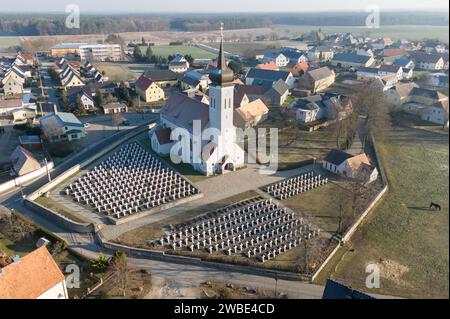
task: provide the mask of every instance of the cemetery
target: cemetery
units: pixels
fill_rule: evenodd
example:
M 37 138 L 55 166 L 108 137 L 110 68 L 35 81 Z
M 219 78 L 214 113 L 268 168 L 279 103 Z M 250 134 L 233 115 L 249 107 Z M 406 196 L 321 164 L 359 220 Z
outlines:
M 119 219 L 135 214 L 141 211 L 147 211 L 165 204 L 169 203 L 198 194 L 199 190 L 183 177 L 148 152 L 136 142 L 128 144 L 93 168 L 66 187 L 63 192 L 74 201 L 92 208 L 97 213 Z
M 212 212 L 201 218 L 194 219 L 183 224 L 175 225 L 173 230 L 153 243 L 154 247 L 189 255 L 194 254 L 204 254 L 246 258 L 258 263 L 264 263 L 301 245 L 306 241 L 314 239 L 320 235 L 321 230 L 309 223 L 305 218 L 272 200 L 259 197 L 256 201 L 244 202 Z
M 327 184 L 328 182 L 328 178 L 323 179 L 321 175 L 317 175 L 313 172 L 308 172 L 308 173 L 288 179 L 282 181 L 268 186 L 263 189 L 273 197 L 279 200 L 283 200 L 311 190 Z

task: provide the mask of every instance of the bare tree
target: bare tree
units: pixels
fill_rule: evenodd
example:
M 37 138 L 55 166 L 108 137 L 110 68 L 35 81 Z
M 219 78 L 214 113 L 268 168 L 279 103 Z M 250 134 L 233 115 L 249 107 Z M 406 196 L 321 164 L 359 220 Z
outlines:
M 385 101 L 382 92 L 369 83 L 368 83 L 360 87 L 360 91 L 352 96 L 354 102 L 353 104 L 358 113 L 366 116 L 366 133 L 374 135 L 381 138 L 390 126 L 390 119 L 391 105 Z
M 121 251 L 117 251 L 114 255 L 111 262 L 111 268 L 114 272 L 115 273 L 116 283 L 118 287 L 122 292 L 123 293 L 123 297 L 126 297 L 126 291 L 128 284 L 128 270 L 127 257 L 125 253 Z

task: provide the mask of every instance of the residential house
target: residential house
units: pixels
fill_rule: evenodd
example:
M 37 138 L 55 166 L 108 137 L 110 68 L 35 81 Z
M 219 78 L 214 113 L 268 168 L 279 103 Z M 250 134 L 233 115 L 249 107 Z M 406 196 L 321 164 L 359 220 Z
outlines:
M 423 52 L 415 52 L 410 54 L 410 56 L 413 60 L 417 68 L 424 70 L 432 71 L 439 70 L 443 70 L 445 66 L 445 62 L 443 56 L 440 54 L 431 54 L 433 53 L 428 54 Z
M 264 90 L 265 92 L 261 98 L 263 102 L 267 105 L 278 106 L 282 106 L 286 100 L 289 94 L 289 88 L 287 84 L 282 80 L 280 79 L 271 86 L 265 88 Z
M 180 54 L 176 54 L 174 58 L 169 62 L 169 70 L 176 73 L 183 73 L 187 72 L 190 66 L 189 62 L 188 62 L 184 56 Z
M 448 97 L 436 90 L 432 90 L 419 87 L 411 82 L 409 86 L 403 85 L 393 88 L 386 92 L 386 99 L 387 101 L 400 106 L 406 112 L 416 115 L 425 121 L 443 125 L 448 125 Z
M 291 61 L 286 67 L 286 71 L 292 72 L 293 76 L 297 77 L 301 76 L 307 72 L 309 67 L 308 63 L 306 61 L 300 62 Z
M 378 69 L 378 73 L 380 77 L 391 76 L 396 76 L 400 81 L 403 77 L 403 68 L 400 66 L 393 65 L 389 65 L 383 64 Z
M 193 89 L 198 90 L 206 91 L 208 87 L 209 83 L 209 79 L 207 74 L 204 74 L 194 70 L 186 73 L 185 73 L 180 82 L 181 88 L 183 90 Z
M 13 95 L 22 95 L 24 91 L 23 86 L 23 84 L 15 79 L 15 78 L 11 76 L 2 81 L 2 84 L 3 92 L 6 96 Z
M 334 57 L 334 52 L 330 48 L 323 46 L 317 46 L 309 50 L 307 55 L 308 59 L 311 63 L 316 63 L 327 62 L 331 61 Z
M 326 93 L 324 94 L 319 94 L 297 99 L 294 103 L 288 106 L 288 112 L 293 113 L 295 112 L 297 120 L 303 125 L 307 125 L 313 123 L 335 120 L 342 120 L 348 117 L 353 112 L 353 104 L 348 96 Z
M 14 64 L 19 66 L 26 65 L 32 66 L 34 62 L 33 56 L 30 54 L 23 53 L 19 53 L 16 58 L 14 62 Z
M 334 71 L 327 67 L 320 67 L 322 68 L 310 69 L 299 79 L 299 87 L 307 89 L 310 89 L 313 93 L 320 92 L 324 90 L 330 86 L 335 82 L 336 75 Z
M 449 104 L 448 97 L 438 91 L 421 88 L 416 87 L 412 89 L 410 93 L 402 107 L 405 111 L 419 116 L 422 120 L 442 125 L 448 126 L 449 116 L 448 117 L 449 111 L 448 106 Z
M 255 126 L 266 119 L 268 114 L 269 110 L 262 100 L 260 99 L 251 102 L 243 105 L 239 107 L 234 109 L 234 114 L 233 121 L 235 126 L 239 128 L 244 129 Z
M 145 73 L 140 76 L 140 77 L 136 82 L 135 86 L 136 92 L 144 101 L 149 103 L 154 102 L 160 101 L 165 99 L 165 93 L 163 89 Z
M 85 85 L 83 81 L 79 75 L 72 71 L 69 71 L 66 76 L 61 79 L 61 83 L 64 88 L 67 89 L 74 87 L 80 87 Z
M 370 46 L 375 50 L 382 50 L 387 47 L 393 44 L 393 41 L 389 38 L 380 38 L 370 43 Z
M 69 299 L 68 295 L 65 278 L 59 267 L 45 246 L 42 246 L 22 257 L 14 256 L 11 263 L 0 269 L 0 299 Z
M 384 77 L 376 77 L 370 80 L 372 81 L 371 86 L 377 90 L 378 90 L 384 93 L 385 92 L 393 87 L 399 83 L 398 77 L 394 76 L 386 76 Z
M 35 108 L 27 107 L 22 107 L 16 109 L 11 112 L 13 117 L 13 123 L 16 124 L 23 124 L 27 122 L 28 121 L 34 121 L 37 115 L 36 109 Z
M 15 110 L 23 107 L 23 100 L 21 99 L 8 99 L 6 100 L 0 99 L 0 116 L 12 116 L 12 112 Z
M 352 155 L 340 150 L 334 149 L 333 148 L 323 161 L 323 168 L 326 170 L 338 175 L 343 176 L 350 179 L 358 179 L 366 183 L 370 183 L 374 181 L 378 178 L 378 171 L 375 166 L 371 164 L 366 154 Z
M 112 114 L 127 113 L 128 111 L 128 107 L 126 104 L 118 102 L 113 102 L 103 105 L 102 108 L 105 114 Z
M 271 61 L 267 62 L 256 65 L 255 69 L 261 69 L 268 70 L 279 71 L 280 68 L 279 67 L 274 61 Z
M 146 77 L 150 79 L 155 82 L 161 88 L 167 88 L 172 87 L 178 85 L 180 75 L 170 70 L 155 70 L 153 71 L 148 71 L 144 73 Z
M 308 60 L 307 56 L 303 51 L 297 50 L 293 48 L 283 48 L 282 47 L 281 52 L 284 56 L 288 58 L 290 64 L 291 62 L 296 63 L 308 62 Z
M 388 102 L 395 105 L 401 105 L 405 103 L 410 94 L 413 89 L 419 87 L 416 83 L 412 82 L 408 82 L 410 83 L 399 83 L 394 86 L 385 93 L 385 97 Z
M 331 60 L 331 64 L 334 66 L 348 69 L 353 68 L 368 67 L 372 66 L 375 62 L 374 58 L 370 56 L 364 55 L 359 55 L 355 53 L 337 53 L 336 55 L 335 53 L 333 60 Z
M 89 112 L 95 111 L 96 109 L 95 105 L 94 100 L 90 92 L 82 89 L 68 96 L 69 101 L 73 109 L 76 109 L 77 107 L 78 98 L 80 98 L 80 100 L 85 110 Z
M 77 140 L 82 138 L 86 135 L 86 131 L 85 127 L 74 114 L 70 113 L 57 112 L 40 118 L 40 126 L 44 136 L 48 141 L 53 142 L 68 141 Z
M 11 155 L 10 160 L 13 166 L 13 171 L 16 176 L 22 176 L 37 170 L 41 168 L 40 164 L 29 151 L 18 145 Z
M 401 56 L 394 60 L 393 64 L 399 66 L 403 67 L 401 68 L 411 69 L 411 70 L 415 68 L 415 66 L 414 62 L 410 57 L 406 56 Z
M 295 79 L 291 72 L 285 71 L 280 71 L 266 70 L 251 68 L 247 74 L 245 84 L 248 85 L 265 85 L 269 83 L 272 85 L 280 79 L 284 81 L 288 86 L 291 90 L 293 88 L 295 83 Z
M 279 68 L 284 67 L 289 63 L 289 58 L 288 58 L 282 53 L 275 51 L 267 51 L 262 60 L 263 63 L 271 62 L 275 63 Z

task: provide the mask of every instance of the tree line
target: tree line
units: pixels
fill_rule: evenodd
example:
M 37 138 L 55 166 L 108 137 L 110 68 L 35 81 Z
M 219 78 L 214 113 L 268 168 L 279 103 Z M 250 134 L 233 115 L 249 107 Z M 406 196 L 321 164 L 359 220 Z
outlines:
M 172 30 L 193 32 L 217 30 L 221 21 L 225 23 L 227 29 L 244 29 L 268 27 L 274 24 L 297 25 L 330 26 L 364 26 L 367 12 L 320 12 L 322 13 L 261 14 L 244 14 L 232 15 L 226 14 L 178 15 L 115 15 L 111 16 L 99 15 L 82 15 L 80 29 L 68 29 L 65 25 L 66 16 L 59 14 L 30 15 L 26 14 L 0 14 L 0 36 L 10 35 L 21 36 L 56 35 L 87 34 L 131 32 L 166 31 Z M 430 25 L 447 26 L 449 22 L 448 12 L 412 12 L 382 12 L 380 24 L 385 25 Z

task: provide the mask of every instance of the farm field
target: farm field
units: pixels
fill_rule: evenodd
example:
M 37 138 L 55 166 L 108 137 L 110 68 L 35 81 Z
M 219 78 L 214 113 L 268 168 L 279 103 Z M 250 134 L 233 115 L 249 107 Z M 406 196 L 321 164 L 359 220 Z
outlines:
M 448 43 L 449 35 L 449 28 L 445 26 L 423 26 L 415 25 L 381 26 L 377 29 L 369 29 L 364 27 L 344 26 L 326 26 L 322 27 L 318 26 L 281 25 L 280 25 L 273 25 L 274 32 L 278 32 L 282 35 L 292 37 L 297 37 L 303 34 L 308 33 L 311 31 L 320 29 L 327 34 L 352 32 L 356 34 L 363 34 L 372 37 L 390 37 L 394 40 L 405 38 L 412 40 L 420 40 L 424 38 L 437 38 L 442 41 Z
M 18 37 L 9 37 L 0 36 L 0 50 L 5 49 L 12 46 L 19 45 L 20 45 L 20 41 Z
M 151 47 L 154 55 L 159 56 L 166 57 L 179 53 L 183 55 L 191 55 L 195 59 L 211 59 L 216 58 L 216 54 L 211 53 L 207 51 L 194 46 L 184 45 L 157 45 Z M 141 52 L 145 55 L 147 47 L 140 46 Z
M 289 41 L 270 41 L 258 42 L 255 41 L 251 42 L 246 42 L 228 43 L 224 43 L 225 51 L 232 53 L 232 54 L 243 55 L 250 49 L 253 50 L 263 50 L 268 48 L 273 45 L 282 46 L 287 46 Z M 218 49 L 221 43 L 205 43 L 209 46 Z
M 404 118 L 396 118 L 400 125 L 390 130 L 385 141 L 379 144 L 379 150 L 390 184 L 390 190 L 384 199 L 362 227 L 358 230 L 350 244 L 343 247 L 336 255 L 317 281 L 322 283 L 329 277 L 365 291 L 366 266 L 370 263 L 376 263 L 380 266 L 381 288 L 369 292 L 415 298 L 449 298 L 449 202 L 449 166 L 448 133 L 441 132 L 437 133 L 419 128 L 406 127 Z M 443 210 L 439 212 L 429 209 L 430 202 L 438 202 Z

